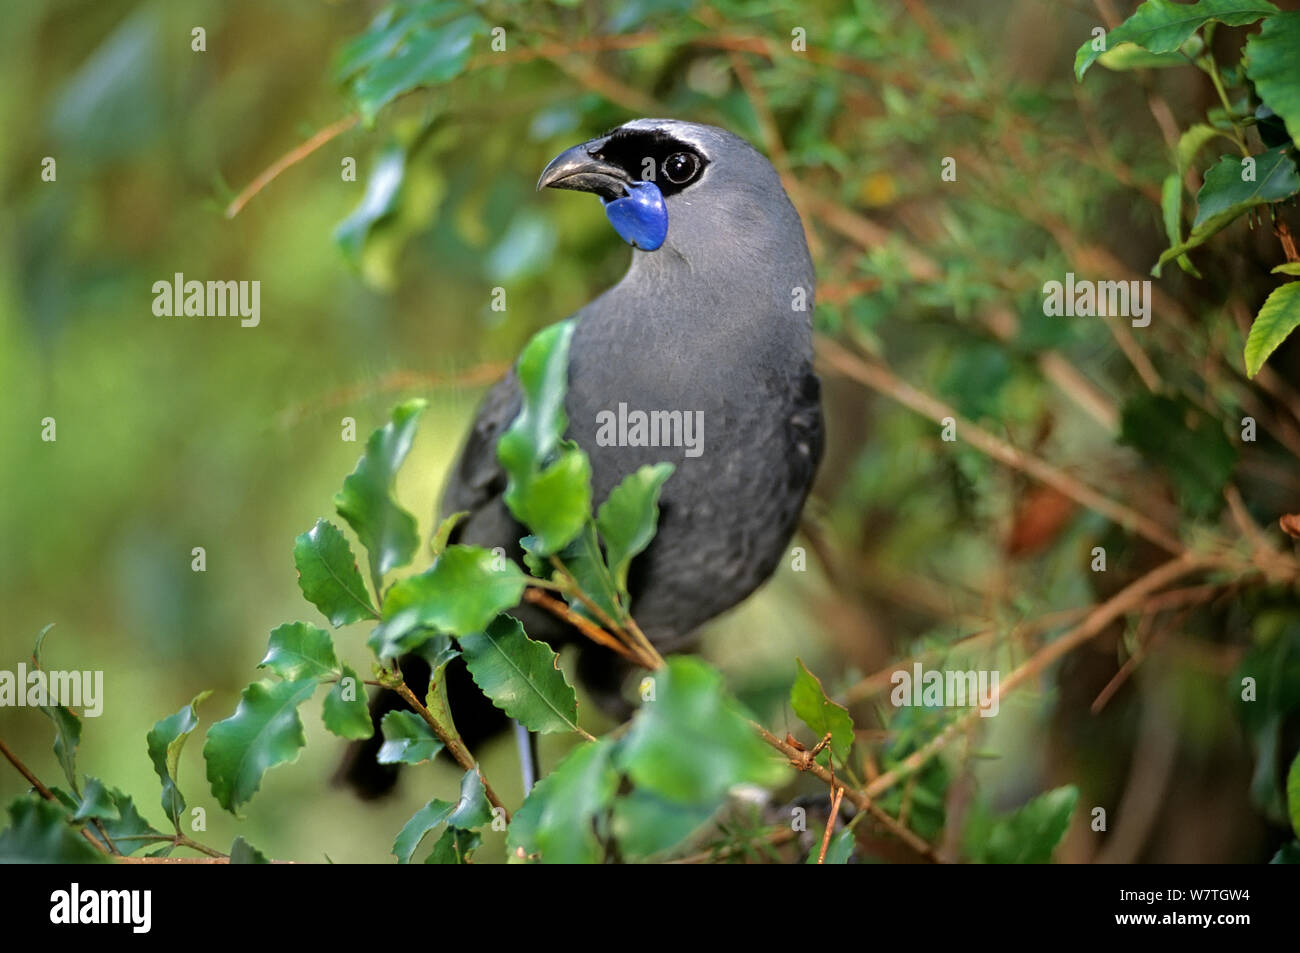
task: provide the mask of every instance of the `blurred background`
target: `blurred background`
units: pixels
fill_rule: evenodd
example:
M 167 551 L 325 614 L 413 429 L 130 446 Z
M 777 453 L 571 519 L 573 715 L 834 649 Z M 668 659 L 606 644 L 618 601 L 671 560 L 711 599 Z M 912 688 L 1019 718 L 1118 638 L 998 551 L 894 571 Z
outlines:
M 1158 548 L 962 442 L 942 442 L 936 423 L 854 378 L 853 360 L 874 361 L 1002 440 L 1121 500 L 1186 539 L 1210 532 L 1241 540 L 1223 500 L 1230 482 L 1275 549 L 1295 552 L 1277 518 L 1300 510 L 1300 349 L 1292 341 L 1251 384 L 1240 362 L 1244 327 L 1277 282 L 1268 269 L 1284 260 L 1272 228 L 1235 225 L 1195 256 L 1203 280 L 1166 268 L 1149 329 L 1118 332 L 1101 319 L 1044 317 L 1041 285 L 1070 271 L 1100 279 L 1143 278 L 1167 244 L 1159 196 L 1177 134 L 1218 102 L 1205 76 L 1193 68 L 1073 75 L 1074 52 L 1096 25 L 1114 26 L 1134 5 L 1115 2 L 885 0 L 711 5 L 672 0 L 481 6 L 488 24 L 508 23 L 504 54 L 479 37 L 447 82 L 404 95 L 350 124 L 375 98 L 348 74 L 348 46 L 384 7 L 378 2 L 108 1 L 7 4 L 0 33 L 0 382 L 0 667 L 14 670 L 46 623 L 45 666 L 105 671 L 105 713 L 84 723 L 80 768 L 123 788 L 155 825 L 164 824 L 144 733 L 205 688 L 201 731 L 231 712 L 277 623 L 318 619 L 295 585 L 292 539 L 332 511 L 331 498 L 394 401 L 416 395 L 431 400 L 397 494 L 427 533 L 444 474 L 481 395 L 535 330 L 567 315 L 618 279 L 630 257 L 593 199 L 533 192 L 538 173 L 557 152 L 640 114 L 723 124 L 760 147 L 788 180 L 818 264 L 818 333 L 852 359 L 823 363 L 829 450 L 798 542 L 810 552 L 806 573 L 785 564 L 769 586 L 708 629 L 702 650 L 778 735 L 795 724 L 784 709 L 797 655 L 847 702 L 887 765 L 939 730 L 951 712 L 893 711 L 873 674 L 904 658 L 1009 671 L 1045 639 L 1167 558 Z M 1296 752 L 1300 703 L 1300 604 L 1293 584 L 1218 575 L 1195 580 L 1204 590 L 1131 612 L 1002 704 L 1002 713 L 892 796 L 926 839 L 956 841 L 970 810 L 1008 810 L 1049 787 L 1078 784 L 1081 805 L 1058 861 L 1266 861 L 1288 837 L 1282 779 Z M 207 807 L 206 842 L 223 848 L 239 832 L 272 857 L 308 861 L 385 861 L 395 830 L 432 795 L 453 791 L 460 773 L 443 763 L 407 771 L 397 798 L 365 806 L 328 782 L 344 743 L 324 733 L 314 702 L 302 709 L 309 742 L 298 763 L 269 772 L 244 821 L 222 813 L 207 791 L 198 733 L 185 750 L 179 779 L 191 805 Z M 261 323 L 154 315 L 152 284 L 185 278 L 261 281 Z M 48 721 L 36 710 L 3 708 L 0 735 L 47 784 L 58 778 Z M 520 799 L 513 745 L 507 738 L 478 753 L 506 801 Z M 265 169 L 324 129 L 332 133 L 262 188 L 240 195 Z M 1133 405 L 1158 391 L 1159 425 L 1119 440 Z M 364 625 L 335 634 L 341 657 L 368 673 Z M 19 774 L 0 764 L 0 802 L 27 789 Z M 1179 429 L 1198 414 L 1220 435 L 1187 442 Z M 1241 672 L 1260 679 L 1261 702 L 1239 704 Z M 1224 29 L 1215 37 L 1230 62 L 1244 32 Z M 1104 837 L 1086 827 L 1094 805 L 1113 818 Z M 1243 445 L 1237 421 L 1257 417 L 1259 441 Z M 546 738 L 542 758 L 552 764 L 568 742 Z M 1107 572 L 1090 571 L 1093 547 L 1106 547 Z M 806 30 L 808 52 L 791 54 L 793 29 Z M 492 311 L 492 288 L 507 288 L 508 310 Z M 357 443 L 341 440 L 343 417 L 356 419 Z M 56 418 L 57 441 L 40 439 L 44 417 Z M 43 158 L 57 160 L 57 180 L 41 181 Z M 192 548 L 202 546 L 207 571 L 191 571 Z M 943 158 L 955 158 L 956 181 L 940 178 Z

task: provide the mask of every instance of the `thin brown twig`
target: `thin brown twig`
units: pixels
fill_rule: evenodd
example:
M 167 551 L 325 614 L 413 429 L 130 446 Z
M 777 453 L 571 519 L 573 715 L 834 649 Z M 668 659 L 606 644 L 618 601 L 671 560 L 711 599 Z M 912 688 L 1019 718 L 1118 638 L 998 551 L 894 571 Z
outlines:
M 327 143 L 352 127 L 360 120 L 360 114 L 353 113 L 338 120 L 322 129 L 293 149 L 283 155 L 260 173 L 225 209 L 225 218 L 230 219 L 236 216 L 249 201 L 287 169 L 306 158 Z
M 394 689 L 403 699 L 431 728 L 447 750 L 462 768 L 468 771 L 477 769 L 477 763 L 459 737 L 453 735 L 434 718 L 432 714 L 400 678 L 394 685 Z M 479 773 L 487 797 L 491 804 L 504 812 L 505 818 L 508 823 L 511 816 L 509 811 L 491 786 L 485 775 L 479 769 Z
M 999 684 L 996 696 L 998 702 L 1022 685 L 1037 677 L 1045 668 L 1100 633 L 1113 621 L 1142 603 L 1149 596 L 1182 576 L 1216 565 L 1214 558 L 1188 552 L 1168 561 L 1140 578 L 1094 609 L 1081 624 L 1040 649 Z M 953 721 L 939 734 L 896 766 L 866 786 L 865 793 L 869 798 L 877 797 L 926 764 L 966 726 L 979 716 L 980 709 L 975 708 Z
M 32 786 L 45 800 L 58 803 L 58 799 L 25 765 L 0 738 L 0 751 L 15 769 L 19 771 Z M 108 849 L 86 829 L 82 827 L 80 832 L 95 848 L 105 853 L 109 853 Z
M 953 409 L 936 398 L 907 384 L 880 362 L 859 357 L 831 339 L 821 338 L 817 342 L 817 351 L 824 364 L 841 374 L 868 386 L 942 425 L 946 417 L 955 420 L 959 437 L 981 452 L 1050 486 L 1079 503 L 1174 554 L 1184 552 L 1184 547 L 1173 535 L 1149 517 L 1108 497 L 1079 480 L 1029 452 L 1016 448 L 974 424 L 959 417 Z
M 824 864 L 825 858 L 838 815 L 845 789 L 842 784 L 833 785 L 833 790 L 831 798 L 831 806 L 820 848 L 817 861 L 819 865 Z M 900 825 L 905 823 L 900 816 Z
M 524 600 L 541 608 L 578 629 L 584 635 L 593 641 L 616 652 L 634 664 L 639 660 L 624 644 L 587 618 L 574 611 L 562 601 L 554 598 L 541 590 L 530 587 L 524 593 Z

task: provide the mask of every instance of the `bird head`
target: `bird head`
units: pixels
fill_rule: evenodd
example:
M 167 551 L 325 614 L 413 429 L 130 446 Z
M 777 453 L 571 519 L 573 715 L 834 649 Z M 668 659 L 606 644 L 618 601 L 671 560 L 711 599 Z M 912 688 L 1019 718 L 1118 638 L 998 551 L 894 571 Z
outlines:
M 639 251 L 662 254 L 661 247 L 692 268 L 727 267 L 742 259 L 760 263 L 774 255 L 808 259 L 802 226 L 771 163 L 741 138 L 718 127 L 670 119 L 634 119 L 609 133 L 570 148 L 553 159 L 540 176 L 537 187 L 584 191 L 598 195 L 615 230 Z

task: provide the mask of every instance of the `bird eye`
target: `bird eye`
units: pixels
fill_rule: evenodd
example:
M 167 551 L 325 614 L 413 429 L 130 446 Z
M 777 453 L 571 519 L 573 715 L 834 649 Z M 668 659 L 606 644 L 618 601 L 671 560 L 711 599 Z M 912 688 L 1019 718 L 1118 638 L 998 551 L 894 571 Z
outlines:
M 699 160 L 694 154 L 687 152 L 679 152 L 668 157 L 663 163 L 663 176 L 674 184 L 679 185 L 686 183 L 695 176 L 699 168 Z

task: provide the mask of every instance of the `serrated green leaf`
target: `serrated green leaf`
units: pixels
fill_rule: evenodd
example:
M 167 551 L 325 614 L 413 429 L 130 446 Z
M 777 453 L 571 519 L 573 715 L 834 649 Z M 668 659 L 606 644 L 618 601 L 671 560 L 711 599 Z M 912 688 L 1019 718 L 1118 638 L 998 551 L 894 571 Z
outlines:
M 15 799 L 8 807 L 9 825 L 0 835 L 0 864 L 99 863 L 107 862 L 108 858 L 97 850 L 68 823 L 68 813 L 63 807 L 52 802 L 25 796 Z
M 420 415 L 427 405 L 426 400 L 408 400 L 394 408 L 390 422 L 373 433 L 367 441 L 366 451 L 334 500 L 337 511 L 349 524 L 367 550 L 372 580 L 378 589 L 386 573 L 410 562 L 420 542 L 414 517 L 397 503 L 393 495 L 396 474 L 410 449 Z
M 364 687 L 356 672 L 349 666 L 343 665 L 340 679 L 332 685 L 323 703 L 322 716 L 326 729 L 337 736 L 353 740 L 370 738 L 374 730 L 368 707 L 368 702 Z
M 788 776 L 787 769 L 768 747 L 754 734 L 750 722 L 724 690 L 722 675 L 698 659 L 678 656 L 669 660 L 665 669 L 655 673 L 655 700 L 643 703 L 619 749 L 619 764 L 638 786 L 676 803 L 718 806 L 732 787 L 744 783 L 773 787 Z
M 1292 140 L 1300 140 L 1300 82 L 1297 78 L 1297 64 L 1300 60 L 1300 12 L 1281 12 L 1265 20 L 1259 33 L 1248 37 L 1245 49 L 1246 74 L 1253 83 L 1260 98 L 1274 113 L 1281 117 Z
M 148 823 L 138 812 L 130 796 L 114 787 L 107 792 L 114 805 L 115 817 L 101 819 L 100 824 L 121 853 L 129 855 L 138 850 L 154 847 L 158 841 L 167 836 Z M 163 849 L 170 853 L 172 844 Z
M 614 743 L 608 738 L 577 746 L 544 778 L 537 783 L 513 817 L 507 835 L 508 858 L 513 862 L 534 859 L 544 863 L 598 863 L 604 856 L 594 828 L 597 818 L 610 804 L 618 787 L 618 773 L 613 764 Z
M 455 804 L 435 798 L 415 813 L 399 833 L 393 845 L 392 852 L 402 864 L 409 863 L 422 840 L 432 830 L 444 822 L 450 827 L 465 829 L 477 828 L 491 820 L 491 811 L 486 800 L 483 783 L 478 771 L 476 767 L 463 775 L 459 800 Z
M 284 623 L 271 631 L 268 646 L 268 651 L 257 667 L 268 669 L 281 678 L 290 681 L 305 679 L 323 679 L 337 674 L 339 665 L 329 633 L 306 622 Z
M 43 705 L 40 709 L 55 725 L 55 740 L 53 746 L 53 751 L 66 779 L 74 792 L 79 791 L 79 785 L 76 779 L 76 754 L 81 735 L 81 722 L 79 717 L 66 707 Z
M 980 818 L 967 829 L 966 850 L 972 861 L 987 863 L 1048 863 L 1056 847 L 1065 835 L 1078 798 L 1078 788 L 1066 786 L 1042 794 L 1011 813 L 980 823 Z
M 380 763 L 389 764 L 393 763 L 418 764 L 431 760 L 442 750 L 443 744 L 425 721 L 416 713 L 404 710 L 396 710 L 386 714 L 381 722 L 381 731 L 385 740 L 378 753 L 377 759 Z
M 460 865 L 469 863 L 471 855 L 482 844 L 482 837 L 478 832 L 448 827 L 443 832 L 429 856 L 425 859 L 425 864 L 439 864 Z
M 632 559 L 647 547 L 655 535 L 658 518 L 658 501 L 662 485 L 674 472 L 674 465 L 667 463 L 661 463 L 651 466 L 644 466 L 623 479 L 611 492 L 597 512 L 596 524 L 604 544 L 608 567 L 626 603 L 628 572 Z
M 1274 289 L 1264 303 L 1251 326 L 1245 347 L 1244 357 L 1248 375 L 1251 379 L 1257 375 L 1269 357 L 1300 324 L 1300 282 L 1289 282 Z
M 187 803 L 179 789 L 177 779 L 181 752 L 190 735 L 198 725 L 196 706 L 211 695 L 211 691 L 204 691 L 194 697 L 192 701 L 177 712 L 158 721 L 148 733 L 146 739 L 148 753 L 162 786 L 161 804 L 165 814 L 174 825 L 179 825 L 181 816 Z
M 532 731 L 542 733 L 577 730 L 576 695 L 558 667 L 558 656 L 547 644 L 528 639 L 519 621 L 507 615 L 500 615 L 482 632 L 460 635 L 459 641 L 468 669 L 476 684 L 494 704 Z
M 241 836 L 236 836 L 232 844 L 229 854 L 229 864 L 269 864 L 270 862 L 264 854 L 253 846 Z
M 1202 0 L 1189 4 L 1174 3 L 1170 0 L 1145 0 L 1130 17 L 1106 35 L 1104 47 L 1108 51 L 1123 43 L 1131 43 L 1151 53 L 1172 53 L 1208 22 L 1218 21 L 1230 26 L 1246 25 L 1276 13 L 1277 8 L 1264 0 Z M 1104 51 L 1094 49 L 1091 37 L 1076 51 L 1075 70 L 1077 79 L 1082 80 L 1088 69 Z
M 254 682 L 245 688 L 235 714 L 209 728 L 203 752 L 207 767 L 207 776 L 213 795 L 224 809 L 236 814 L 239 807 L 250 800 L 259 787 L 264 773 L 273 766 L 295 760 L 305 741 L 302 724 L 297 711 L 298 706 L 313 694 L 318 685 L 316 678 L 302 680 Z
M 108 791 L 99 779 L 92 777 L 87 777 L 80 804 L 72 817 L 73 821 L 83 821 L 93 819 L 101 819 L 116 820 L 119 816 L 117 808 Z
M 793 712 L 815 733 L 817 742 L 828 733 L 832 735 L 829 748 L 840 765 L 845 765 L 854 740 L 854 724 L 847 710 L 830 699 L 827 695 L 819 679 L 810 672 L 801 660 L 797 659 L 798 669 L 791 690 L 790 701 Z
M 1300 192 L 1300 178 L 1295 163 L 1282 146 L 1252 157 L 1255 161 L 1254 180 L 1245 182 L 1242 178 L 1245 167 L 1241 156 L 1224 156 L 1206 172 L 1203 184 L 1197 196 L 1198 210 L 1189 236 L 1180 245 L 1164 250 L 1151 272 L 1157 276 L 1166 262 L 1202 244 L 1210 237 L 1253 208 L 1285 199 Z
M 429 638 L 429 629 L 458 635 L 484 629 L 498 613 L 517 605 L 527 584 L 527 578 L 515 564 L 486 549 L 455 544 L 447 548 L 428 571 L 393 584 L 384 603 L 384 620 L 371 636 L 368 645 L 383 659 L 411 650 Z
M 296 538 L 293 553 L 295 565 L 298 571 L 298 584 L 305 598 L 319 609 L 335 628 L 367 617 L 380 618 L 370 600 L 350 546 L 340 530 L 327 520 L 319 519 L 313 528 Z
M 564 402 L 567 391 L 568 353 L 575 325 L 570 319 L 544 329 L 532 338 L 519 357 L 516 368 L 522 395 L 521 411 L 498 441 L 497 456 L 508 478 L 504 499 L 512 514 L 533 534 L 532 550 L 541 555 L 560 551 L 580 533 L 590 516 L 591 493 L 589 460 L 577 445 L 562 439 L 568 423 Z
M 559 558 L 582 592 L 598 606 L 609 618 L 618 620 L 626 617 L 615 583 L 607 565 L 597 537 L 595 523 L 588 521 L 581 532 L 561 552 Z M 564 597 L 573 611 L 589 618 L 596 619 L 597 615 L 578 596 L 566 593 Z M 545 577 L 535 569 L 533 574 Z M 521 543 L 533 539 L 527 536 Z
M 504 497 L 511 514 L 532 531 L 535 551 L 543 556 L 562 550 L 579 534 L 590 518 L 591 500 L 591 468 L 589 458 L 576 444 L 565 443 L 554 462 L 524 480 L 510 483 Z
M 1180 505 L 1189 515 L 1200 518 L 1217 513 L 1222 503 L 1222 493 L 1236 466 L 1237 450 L 1223 431 L 1221 423 L 1184 397 L 1144 393 L 1129 399 L 1122 411 L 1120 443 L 1137 449 L 1147 460 L 1167 473 L 1177 489 Z

